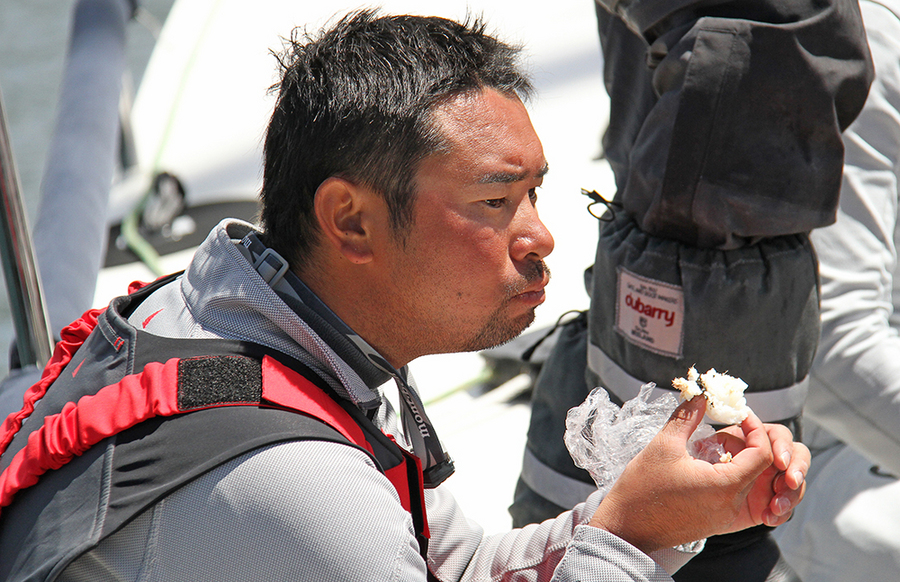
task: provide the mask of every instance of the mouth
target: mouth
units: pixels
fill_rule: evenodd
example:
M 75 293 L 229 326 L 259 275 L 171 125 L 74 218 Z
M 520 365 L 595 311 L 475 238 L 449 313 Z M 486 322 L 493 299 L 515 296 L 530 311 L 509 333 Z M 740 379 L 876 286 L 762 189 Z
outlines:
M 530 278 L 529 285 L 524 289 L 513 297 L 513 299 L 528 304 L 536 306 L 542 304 L 545 300 L 545 288 L 549 281 L 550 277 L 550 271 L 542 265 L 536 269 Z
M 546 295 L 542 286 L 541 288 L 536 290 L 523 292 L 515 296 L 514 300 L 536 307 L 545 301 Z

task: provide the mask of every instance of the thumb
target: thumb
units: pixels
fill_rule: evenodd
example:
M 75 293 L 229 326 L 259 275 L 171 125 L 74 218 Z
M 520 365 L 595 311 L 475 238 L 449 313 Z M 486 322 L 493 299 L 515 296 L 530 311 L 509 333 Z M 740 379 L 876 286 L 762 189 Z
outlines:
M 705 414 L 707 400 L 704 395 L 700 395 L 680 404 L 674 411 L 660 432 L 672 438 L 676 438 L 686 444 L 701 422 Z

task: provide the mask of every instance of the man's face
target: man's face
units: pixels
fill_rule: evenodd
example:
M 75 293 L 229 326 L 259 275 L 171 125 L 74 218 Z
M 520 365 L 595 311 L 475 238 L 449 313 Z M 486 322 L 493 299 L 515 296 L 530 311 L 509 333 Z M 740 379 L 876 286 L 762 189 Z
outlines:
M 398 294 L 395 316 L 411 324 L 394 332 L 409 333 L 413 358 L 423 354 L 478 350 L 497 345 L 518 336 L 534 319 L 535 308 L 544 301 L 544 288 L 550 277 L 542 259 L 553 250 L 553 238 L 538 217 L 534 204 L 547 166 L 540 143 L 521 100 L 491 90 L 458 97 L 437 108 L 436 121 L 450 149 L 425 159 L 417 173 L 413 223 L 404 244 L 397 243 L 390 272 Z

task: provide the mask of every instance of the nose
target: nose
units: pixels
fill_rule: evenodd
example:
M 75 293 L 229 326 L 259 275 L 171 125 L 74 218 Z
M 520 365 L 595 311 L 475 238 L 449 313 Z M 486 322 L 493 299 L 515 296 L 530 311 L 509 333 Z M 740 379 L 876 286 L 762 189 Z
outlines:
M 525 200 L 517 213 L 510 252 L 512 259 L 516 261 L 532 260 L 541 260 L 552 252 L 555 244 L 553 237 L 539 217 L 537 210 L 530 200 Z

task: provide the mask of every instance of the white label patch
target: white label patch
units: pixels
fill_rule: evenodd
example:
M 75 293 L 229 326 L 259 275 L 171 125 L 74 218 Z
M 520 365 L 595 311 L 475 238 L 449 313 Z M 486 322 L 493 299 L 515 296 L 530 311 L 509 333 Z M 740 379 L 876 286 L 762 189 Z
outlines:
M 616 330 L 631 342 L 650 351 L 675 358 L 681 357 L 683 345 L 684 295 L 681 287 L 641 277 L 622 268 L 618 268 Z

